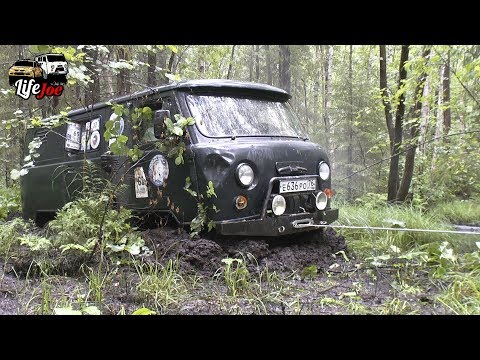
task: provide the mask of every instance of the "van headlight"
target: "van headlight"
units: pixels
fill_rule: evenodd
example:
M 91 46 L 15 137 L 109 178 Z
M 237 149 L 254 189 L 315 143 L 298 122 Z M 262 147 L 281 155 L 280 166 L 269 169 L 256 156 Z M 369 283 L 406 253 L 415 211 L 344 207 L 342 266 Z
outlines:
M 316 195 L 315 200 L 316 206 L 318 210 L 323 210 L 326 208 L 328 201 L 327 195 L 323 192 L 321 191 Z
M 242 186 L 247 187 L 251 185 L 253 183 L 254 179 L 254 172 L 251 166 L 245 163 L 241 163 L 237 168 L 236 174 L 239 182 Z
M 286 208 L 286 202 L 285 198 L 281 195 L 277 195 L 273 198 L 272 203 L 272 210 L 275 215 L 279 216 L 283 214 L 285 212 Z
M 320 178 L 323 180 L 327 180 L 329 178 L 330 174 L 330 169 L 329 165 L 325 162 L 321 161 L 319 164 L 318 170 Z

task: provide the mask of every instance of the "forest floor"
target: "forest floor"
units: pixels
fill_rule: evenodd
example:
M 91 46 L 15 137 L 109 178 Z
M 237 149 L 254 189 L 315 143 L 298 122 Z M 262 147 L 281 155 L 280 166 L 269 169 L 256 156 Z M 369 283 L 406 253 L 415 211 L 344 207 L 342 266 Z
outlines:
M 0 269 L 0 315 L 13 314 L 50 314 L 66 308 L 80 310 L 86 313 L 117 314 L 131 314 L 139 309 L 147 308 L 158 314 L 446 314 L 452 312 L 437 299 L 443 284 L 430 280 L 428 271 L 414 271 L 405 260 L 397 259 L 378 264 L 359 259 L 348 247 L 349 240 L 328 228 L 322 239 L 310 235 L 288 240 L 209 237 L 191 239 L 187 233 L 179 229 L 165 227 L 143 231 L 142 235 L 151 252 L 140 259 L 109 261 L 100 273 L 96 271 L 98 263 L 67 271 L 62 274 L 36 272 L 28 262 L 13 258 L 3 259 Z

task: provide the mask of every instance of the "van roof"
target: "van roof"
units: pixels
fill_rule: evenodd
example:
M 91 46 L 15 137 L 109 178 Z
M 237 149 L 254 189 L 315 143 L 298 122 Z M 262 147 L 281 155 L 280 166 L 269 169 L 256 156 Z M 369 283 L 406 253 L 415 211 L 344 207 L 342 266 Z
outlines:
M 85 112 L 99 109 L 106 106 L 106 102 L 110 102 L 121 103 L 126 101 L 138 99 L 138 98 L 155 94 L 161 92 L 174 90 L 194 92 L 213 91 L 221 89 L 237 89 L 252 92 L 260 92 L 272 95 L 282 101 L 286 101 L 291 98 L 291 95 L 279 88 L 264 84 L 231 80 L 215 79 L 203 79 L 201 80 L 190 80 L 175 82 L 165 85 L 150 88 L 127 95 L 98 103 L 80 109 L 72 110 L 68 113 L 68 116 L 78 115 Z
M 38 57 L 46 55 L 63 55 L 64 57 L 64 54 L 60 53 L 43 53 L 35 55 L 35 57 Z

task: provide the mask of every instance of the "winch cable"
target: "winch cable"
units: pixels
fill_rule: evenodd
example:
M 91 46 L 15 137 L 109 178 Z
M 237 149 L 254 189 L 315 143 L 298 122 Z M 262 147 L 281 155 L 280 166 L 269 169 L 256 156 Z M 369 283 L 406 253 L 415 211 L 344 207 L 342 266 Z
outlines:
M 359 226 L 337 225 L 326 224 L 328 225 L 304 224 L 299 224 L 293 227 L 301 228 L 306 227 L 314 227 L 321 228 L 325 227 L 338 228 L 350 229 L 373 230 L 379 230 L 396 231 L 415 232 L 438 233 L 461 234 L 471 235 L 475 235 L 480 236 L 480 232 L 470 231 L 441 230 L 431 229 L 418 229 L 395 227 L 381 227 Z

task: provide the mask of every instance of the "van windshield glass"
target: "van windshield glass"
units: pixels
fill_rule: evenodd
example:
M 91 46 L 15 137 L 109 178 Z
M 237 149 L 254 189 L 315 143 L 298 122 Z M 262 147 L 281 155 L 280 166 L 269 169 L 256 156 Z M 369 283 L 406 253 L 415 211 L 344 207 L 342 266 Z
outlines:
M 60 54 L 58 55 L 47 55 L 47 58 L 49 62 L 54 62 L 59 61 L 57 62 L 62 62 L 66 61 L 64 55 Z
M 196 119 L 196 124 L 200 131 L 205 135 L 211 137 L 250 136 L 274 136 L 303 137 L 304 134 L 300 127 L 299 122 L 293 111 L 288 103 L 265 100 L 219 96 L 191 95 L 190 93 L 187 97 L 187 102 L 192 115 Z

